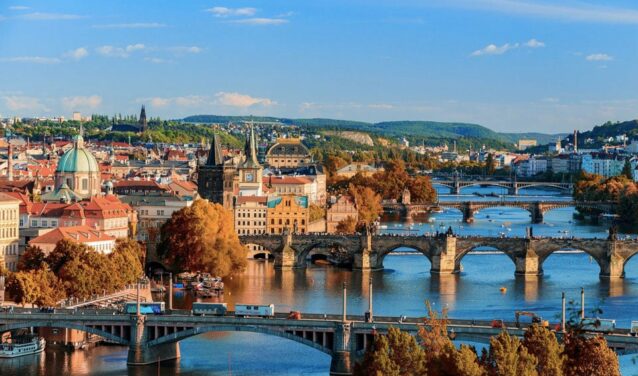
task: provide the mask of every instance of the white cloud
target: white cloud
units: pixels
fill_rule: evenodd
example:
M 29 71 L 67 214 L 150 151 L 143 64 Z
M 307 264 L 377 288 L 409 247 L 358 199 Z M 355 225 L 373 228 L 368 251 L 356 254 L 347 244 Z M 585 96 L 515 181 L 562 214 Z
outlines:
M 111 24 L 107 24 L 93 25 L 92 28 L 113 29 L 149 29 L 164 28 L 168 26 L 166 24 L 153 22 L 151 23 L 127 23 Z
M 79 60 L 89 55 L 89 53 L 87 49 L 83 47 L 81 47 L 67 52 L 65 55 L 66 56 L 74 59 Z
M 126 47 L 118 47 L 110 45 L 107 45 L 96 48 L 96 52 L 101 55 L 108 57 L 112 57 L 125 58 L 129 57 L 132 52 L 140 51 L 146 48 L 144 44 L 138 44 L 127 45 Z
M 438 3 L 446 6 L 450 6 L 471 9 L 485 10 L 503 13 L 537 17 L 567 21 L 589 22 L 600 23 L 613 23 L 638 24 L 638 10 L 629 8 L 609 7 L 589 5 L 582 2 L 578 3 L 572 2 L 573 5 L 563 5 L 525 1 L 513 0 L 446 0 Z
M 46 64 L 56 64 L 62 61 L 58 58 L 51 57 L 29 56 L 17 56 L 15 57 L 0 57 L 0 62 L 18 62 L 25 63 Z
M 498 46 L 494 44 L 490 44 L 483 48 L 479 50 L 472 52 L 471 56 L 495 55 L 500 55 L 512 49 L 518 48 L 519 44 L 517 43 L 513 44 L 507 43 L 501 46 Z
M 257 105 L 262 106 L 271 106 L 277 103 L 267 98 L 260 98 L 234 92 L 219 92 L 215 94 L 216 99 L 216 103 L 226 106 L 245 108 Z
M 41 102 L 39 98 L 26 96 L 4 96 L 3 98 L 5 105 L 9 110 L 16 111 L 49 111 L 49 109 Z
M 61 102 L 64 107 L 70 110 L 83 109 L 94 109 L 98 107 L 102 104 L 102 97 L 97 95 L 93 95 L 91 96 L 82 96 L 66 97 L 62 98 Z
M 165 59 L 156 57 L 145 57 L 144 60 L 148 62 L 150 62 L 154 64 L 159 64 L 170 63 L 173 61 Z
M 135 101 L 139 103 L 143 103 L 150 102 L 151 106 L 159 108 L 170 106 L 186 107 L 190 107 L 207 106 L 212 104 L 210 98 L 202 96 L 192 95 L 187 96 L 169 97 L 163 97 L 141 98 Z
M 174 46 L 176 47 L 171 47 L 167 48 L 167 50 L 175 54 L 197 54 L 203 51 L 203 48 L 196 46 Z
M 49 13 L 37 12 L 25 14 L 19 17 L 28 20 L 75 20 L 85 18 L 84 16 L 73 14 Z
M 256 8 L 247 7 L 241 8 L 230 8 L 217 6 L 212 8 L 206 9 L 206 12 L 209 12 L 213 14 L 217 17 L 241 16 L 248 17 L 252 16 L 256 14 L 257 10 Z
M 148 100 L 153 107 L 164 107 L 168 106 L 171 102 L 171 99 L 169 98 L 153 97 L 155 98 L 151 98 Z M 143 100 L 144 103 L 147 100 Z
M 613 60 L 613 57 L 607 54 L 601 53 L 597 53 L 595 54 L 591 54 L 585 57 L 587 58 L 584 58 L 588 61 L 609 61 Z
M 31 8 L 27 6 L 21 6 L 15 5 L 17 6 L 9 6 L 8 9 L 11 10 L 18 10 L 16 11 L 23 10 L 27 10 Z
M 534 48 L 538 48 L 545 47 L 545 43 L 537 40 L 535 39 L 531 39 L 523 45 L 527 46 L 525 47 Z
M 289 22 L 289 20 L 281 18 L 248 18 L 244 19 L 240 19 L 231 21 L 228 22 L 240 24 L 255 25 L 279 25 L 284 24 Z

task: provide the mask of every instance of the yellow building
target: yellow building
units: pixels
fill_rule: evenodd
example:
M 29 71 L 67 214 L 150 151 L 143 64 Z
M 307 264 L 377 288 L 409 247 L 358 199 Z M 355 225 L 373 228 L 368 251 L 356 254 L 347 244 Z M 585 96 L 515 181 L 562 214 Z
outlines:
M 306 233 L 309 219 L 308 198 L 305 196 L 296 196 L 289 195 L 285 196 L 275 197 L 269 199 L 267 206 L 267 233 L 272 234 L 282 234 L 285 228 L 294 233 Z
M 235 229 L 238 235 L 247 235 L 262 234 L 266 232 L 267 203 L 269 199 L 265 196 L 239 196 L 236 200 L 234 209 Z
M 19 211 L 20 201 L 7 195 L 0 193 L 0 265 L 11 271 L 16 271 L 19 256 Z
M 308 165 L 312 163 L 312 158 L 308 149 L 305 145 L 302 144 L 300 138 L 279 138 L 275 144 L 269 149 L 266 155 L 266 162 L 270 167 L 279 168 L 294 168 Z

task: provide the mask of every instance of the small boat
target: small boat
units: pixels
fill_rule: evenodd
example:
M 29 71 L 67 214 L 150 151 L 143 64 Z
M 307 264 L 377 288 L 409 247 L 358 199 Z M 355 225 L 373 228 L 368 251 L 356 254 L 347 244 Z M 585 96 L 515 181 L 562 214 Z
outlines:
M 173 289 L 176 290 L 183 290 L 185 287 L 183 283 L 179 282 L 178 283 L 174 283 L 173 285 Z
M 444 212 L 444 209 L 438 206 L 435 206 L 430 209 L 430 211 L 433 213 L 440 213 Z
M 504 294 L 507 292 L 507 288 L 505 287 L 500 287 L 500 292 Z
M 379 228 L 382 229 L 386 229 L 389 227 L 386 225 L 380 225 Z
M 43 338 L 36 336 L 20 336 L 15 338 L 14 338 L 9 342 L 3 342 L 0 346 L 0 358 L 11 358 L 33 354 L 41 353 L 45 348 L 46 342 Z

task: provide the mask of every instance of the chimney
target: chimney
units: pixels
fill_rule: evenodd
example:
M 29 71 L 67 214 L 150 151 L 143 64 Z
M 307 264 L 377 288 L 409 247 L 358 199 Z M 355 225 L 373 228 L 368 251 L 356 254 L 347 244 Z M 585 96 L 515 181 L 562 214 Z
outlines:
M 578 131 L 576 130 L 574 130 L 573 137 L 573 146 L 574 152 L 577 152 L 578 150 Z

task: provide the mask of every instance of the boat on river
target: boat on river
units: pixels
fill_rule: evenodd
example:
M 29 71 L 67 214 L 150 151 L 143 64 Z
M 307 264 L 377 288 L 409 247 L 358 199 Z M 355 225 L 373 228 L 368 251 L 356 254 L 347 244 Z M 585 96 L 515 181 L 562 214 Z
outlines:
M 0 344 L 0 358 L 12 358 L 34 354 L 42 352 L 45 348 L 46 342 L 43 338 L 36 336 L 19 336 Z

